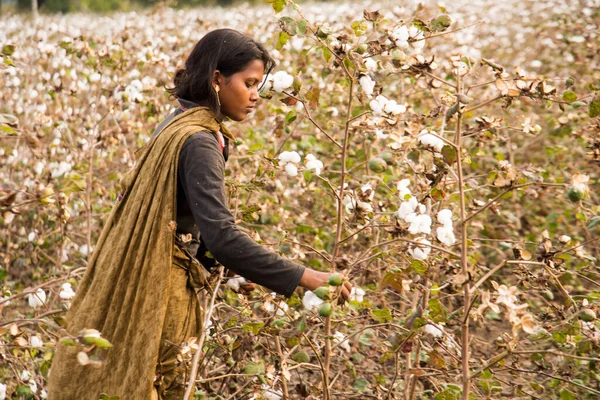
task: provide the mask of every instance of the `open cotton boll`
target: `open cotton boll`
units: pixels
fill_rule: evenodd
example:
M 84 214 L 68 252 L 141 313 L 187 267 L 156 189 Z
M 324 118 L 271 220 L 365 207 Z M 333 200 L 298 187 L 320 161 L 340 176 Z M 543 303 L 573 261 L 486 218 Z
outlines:
M 426 129 L 421 131 L 418 138 L 418 142 L 425 146 L 433 148 L 437 153 L 441 152 L 444 146 L 444 142 L 440 139 L 430 133 Z
M 408 47 L 409 32 L 407 27 L 405 26 L 398 26 L 393 31 L 391 36 L 396 46 L 402 49 Z
M 408 187 L 411 183 L 409 179 L 403 179 L 399 181 L 397 185 L 397 189 L 400 193 L 399 194 L 402 199 L 404 199 L 407 194 L 412 195 L 411 191 Z
M 437 236 L 438 240 L 447 246 L 451 246 L 452 245 L 456 242 L 456 238 L 454 234 L 452 225 L 446 225 L 437 228 L 436 231 Z
M 72 299 L 75 295 L 75 293 L 72 288 L 71 284 L 67 282 L 66 282 L 61 285 L 61 290 L 59 294 L 59 297 L 64 300 L 68 300 Z
M 323 168 L 323 163 L 319 160 L 317 160 L 315 156 L 312 154 L 307 154 L 305 158 L 305 166 L 307 170 L 313 170 L 316 175 L 320 175 L 321 172 Z
M 448 209 L 441 209 L 437 214 L 437 221 L 444 225 L 452 225 L 452 211 Z
M 431 225 L 432 221 L 430 216 L 426 214 L 417 215 L 416 212 L 405 217 L 405 221 L 411 224 L 408 229 L 410 234 L 420 234 L 418 233 L 431 234 Z
M 353 287 L 350 294 L 350 300 L 353 300 L 359 302 L 359 303 L 363 301 L 364 296 L 366 293 L 364 290 L 359 287 Z
M 302 160 L 301 159 L 300 155 L 295 151 L 285 151 L 281 153 L 280 154 L 278 158 L 279 158 L 280 162 L 285 163 L 298 163 Z
M 307 310 L 311 310 L 316 308 L 322 304 L 323 300 L 321 299 L 311 291 L 306 291 L 303 297 L 302 303 Z
M 385 104 L 384 109 L 385 112 L 393 115 L 397 115 L 405 112 L 406 111 L 406 107 L 402 104 L 398 104 L 395 100 L 390 100 Z
M 282 301 L 281 301 L 278 306 L 278 308 L 276 312 L 276 316 L 284 316 L 285 314 L 289 309 L 289 307 L 286 302 Z
M 368 95 L 371 96 L 373 93 L 374 88 L 376 83 L 367 75 L 364 75 L 359 78 L 359 82 L 363 91 Z
M 288 163 L 287 165 L 286 163 L 285 170 L 286 172 L 289 176 L 294 177 L 298 175 L 298 170 L 296 166 L 292 163 Z
M 401 203 L 399 208 L 395 214 L 395 216 L 399 219 L 407 220 L 406 219 L 406 217 L 411 214 L 415 213 L 415 211 L 418 205 L 418 202 L 415 197 L 411 197 L 408 201 L 405 201 Z M 409 222 L 411 221 L 406 221 Z
M 39 336 L 31 336 L 29 339 L 29 343 L 31 347 L 38 348 L 39 348 L 43 346 L 43 342 Z
M 375 72 L 378 68 L 378 66 L 377 61 L 373 60 L 372 58 L 369 58 L 363 61 L 367 70 L 371 72 Z
M 372 110 L 374 115 L 381 116 L 384 112 L 384 108 L 388 101 L 388 99 L 381 95 L 379 95 L 373 100 L 369 103 L 369 105 Z
M 28 295 L 28 303 L 30 307 L 36 308 L 41 306 L 45 303 L 46 299 L 46 295 L 45 291 L 41 288 L 40 288 L 34 293 L 32 293 Z
M 432 336 L 438 338 L 443 336 L 443 330 L 439 327 L 435 325 L 430 324 L 426 324 L 423 329 L 425 333 L 427 333 Z
M 422 246 L 410 247 L 408 250 L 409 254 L 416 260 L 426 260 L 431 252 L 431 242 L 424 238 L 419 238 L 414 241 L 424 245 Z
M 279 71 L 273 75 L 273 88 L 276 92 L 281 93 L 292 85 L 294 80 L 293 76 L 284 71 Z
M 240 285 L 246 283 L 246 279 L 241 276 L 237 275 L 227 280 L 226 285 L 230 288 L 235 291 L 239 291 Z
M 267 400 L 281 400 L 283 395 L 282 392 L 273 388 L 263 384 L 262 387 L 263 393 L 262 391 L 261 397 L 262 399 Z
M 348 352 L 352 351 L 349 343 L 343 333 L 336 331 L 333 336 L 333 343 Z
M 7 385 L 6 384 L 0 383 L 0 400 L 5 400 L 6 398 Z

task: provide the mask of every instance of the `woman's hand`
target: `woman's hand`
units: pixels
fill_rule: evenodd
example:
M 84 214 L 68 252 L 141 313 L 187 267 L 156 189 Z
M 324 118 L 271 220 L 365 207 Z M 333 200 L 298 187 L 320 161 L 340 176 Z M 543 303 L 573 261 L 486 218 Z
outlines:
M 326 283 L 332 274 L 324 272 L 317 271 L 309 268 L 306 268 L 301 279 L 299 284 L 303 287 L 312 291 L 320 287 Z M 352 289 L 351 284 L 346 280 L 341 287 L 342 288 L 341 293 L 342 297 L 347 301 L 351 300 L 350 299 L 350 293 Z

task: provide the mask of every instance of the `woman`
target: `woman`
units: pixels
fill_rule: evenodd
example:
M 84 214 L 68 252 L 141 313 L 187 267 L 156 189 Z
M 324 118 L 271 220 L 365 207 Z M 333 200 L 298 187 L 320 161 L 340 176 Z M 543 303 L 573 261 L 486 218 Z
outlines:
M 175 87 L 169 91 L 178 98 L 181 107 L 158 127 L 152 140 L 137 153 L 137 166 L 125 176 L 121 195 L 104 228 L 67 317 L 67 330 L 77 336 L 84 329 L 96 329 L 114 345 L 109 349 L 94 349 L 91 363 L 84 365 L 77 361 L 78 347 L 58 345 L 49 379 L 49 399 L 98 399 L 101 393 L 123 399 L 183 398 L 185 367 L 177 363 L 178 346 L 191 337 L 201 335 L 202 313 L 196 292 L 205 286 L 207 274 L 201 263 L 210 270 L 217 260 L 226 268 L 285 296 L 290 296 L 298 285 L 313 290 L 327 281 L 329 274 L 312 270 L 284 259 L 260 246 L 236 228 L 233 217 L 227 207 L 224 185 L 224 169 L 231 135 L 221 122 L 227 118 L 236 121 L 244 120 L 259 100 L 258 91 L 265 72 L 269 73 L 275 64 L 262 45 L 234 30 L 224 29 L 211 32 L 200 40 L 175 78 Z M 342 296 L 349 298 L 350 284 L 342 288 Z M 101 364 L 94 362 L 94 355 L 103 360 Z

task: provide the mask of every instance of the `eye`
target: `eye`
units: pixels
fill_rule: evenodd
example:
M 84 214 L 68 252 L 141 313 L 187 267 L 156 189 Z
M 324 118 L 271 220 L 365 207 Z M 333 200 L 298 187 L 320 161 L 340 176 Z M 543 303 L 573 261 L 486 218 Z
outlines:
M 246 82 L 245 84 L 247 88 L 251 88 L 253 85 L 250 83 Z

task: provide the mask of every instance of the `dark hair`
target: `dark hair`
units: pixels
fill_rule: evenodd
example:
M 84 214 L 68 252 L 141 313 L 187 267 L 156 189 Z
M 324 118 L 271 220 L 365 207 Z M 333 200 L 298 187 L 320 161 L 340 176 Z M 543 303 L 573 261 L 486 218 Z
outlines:
M 220 110 L 216 95 L 212 85 L 214 71 L 219 70 L 226 78 L 245 69 L 252 60 L 260 60 L 264 62 L 266 76 L 275 66 L 275 62 L 264 47 L 252 39 L 237 31 L 230 29 L 218 29 L 208 33 L 197 43 L 185 62 L 185 67 L 178 70 L 174 78 L 174 87 L 167 90 L 170 94 L 182 99 L 198 103 L 203 102 L 217 114 Z

